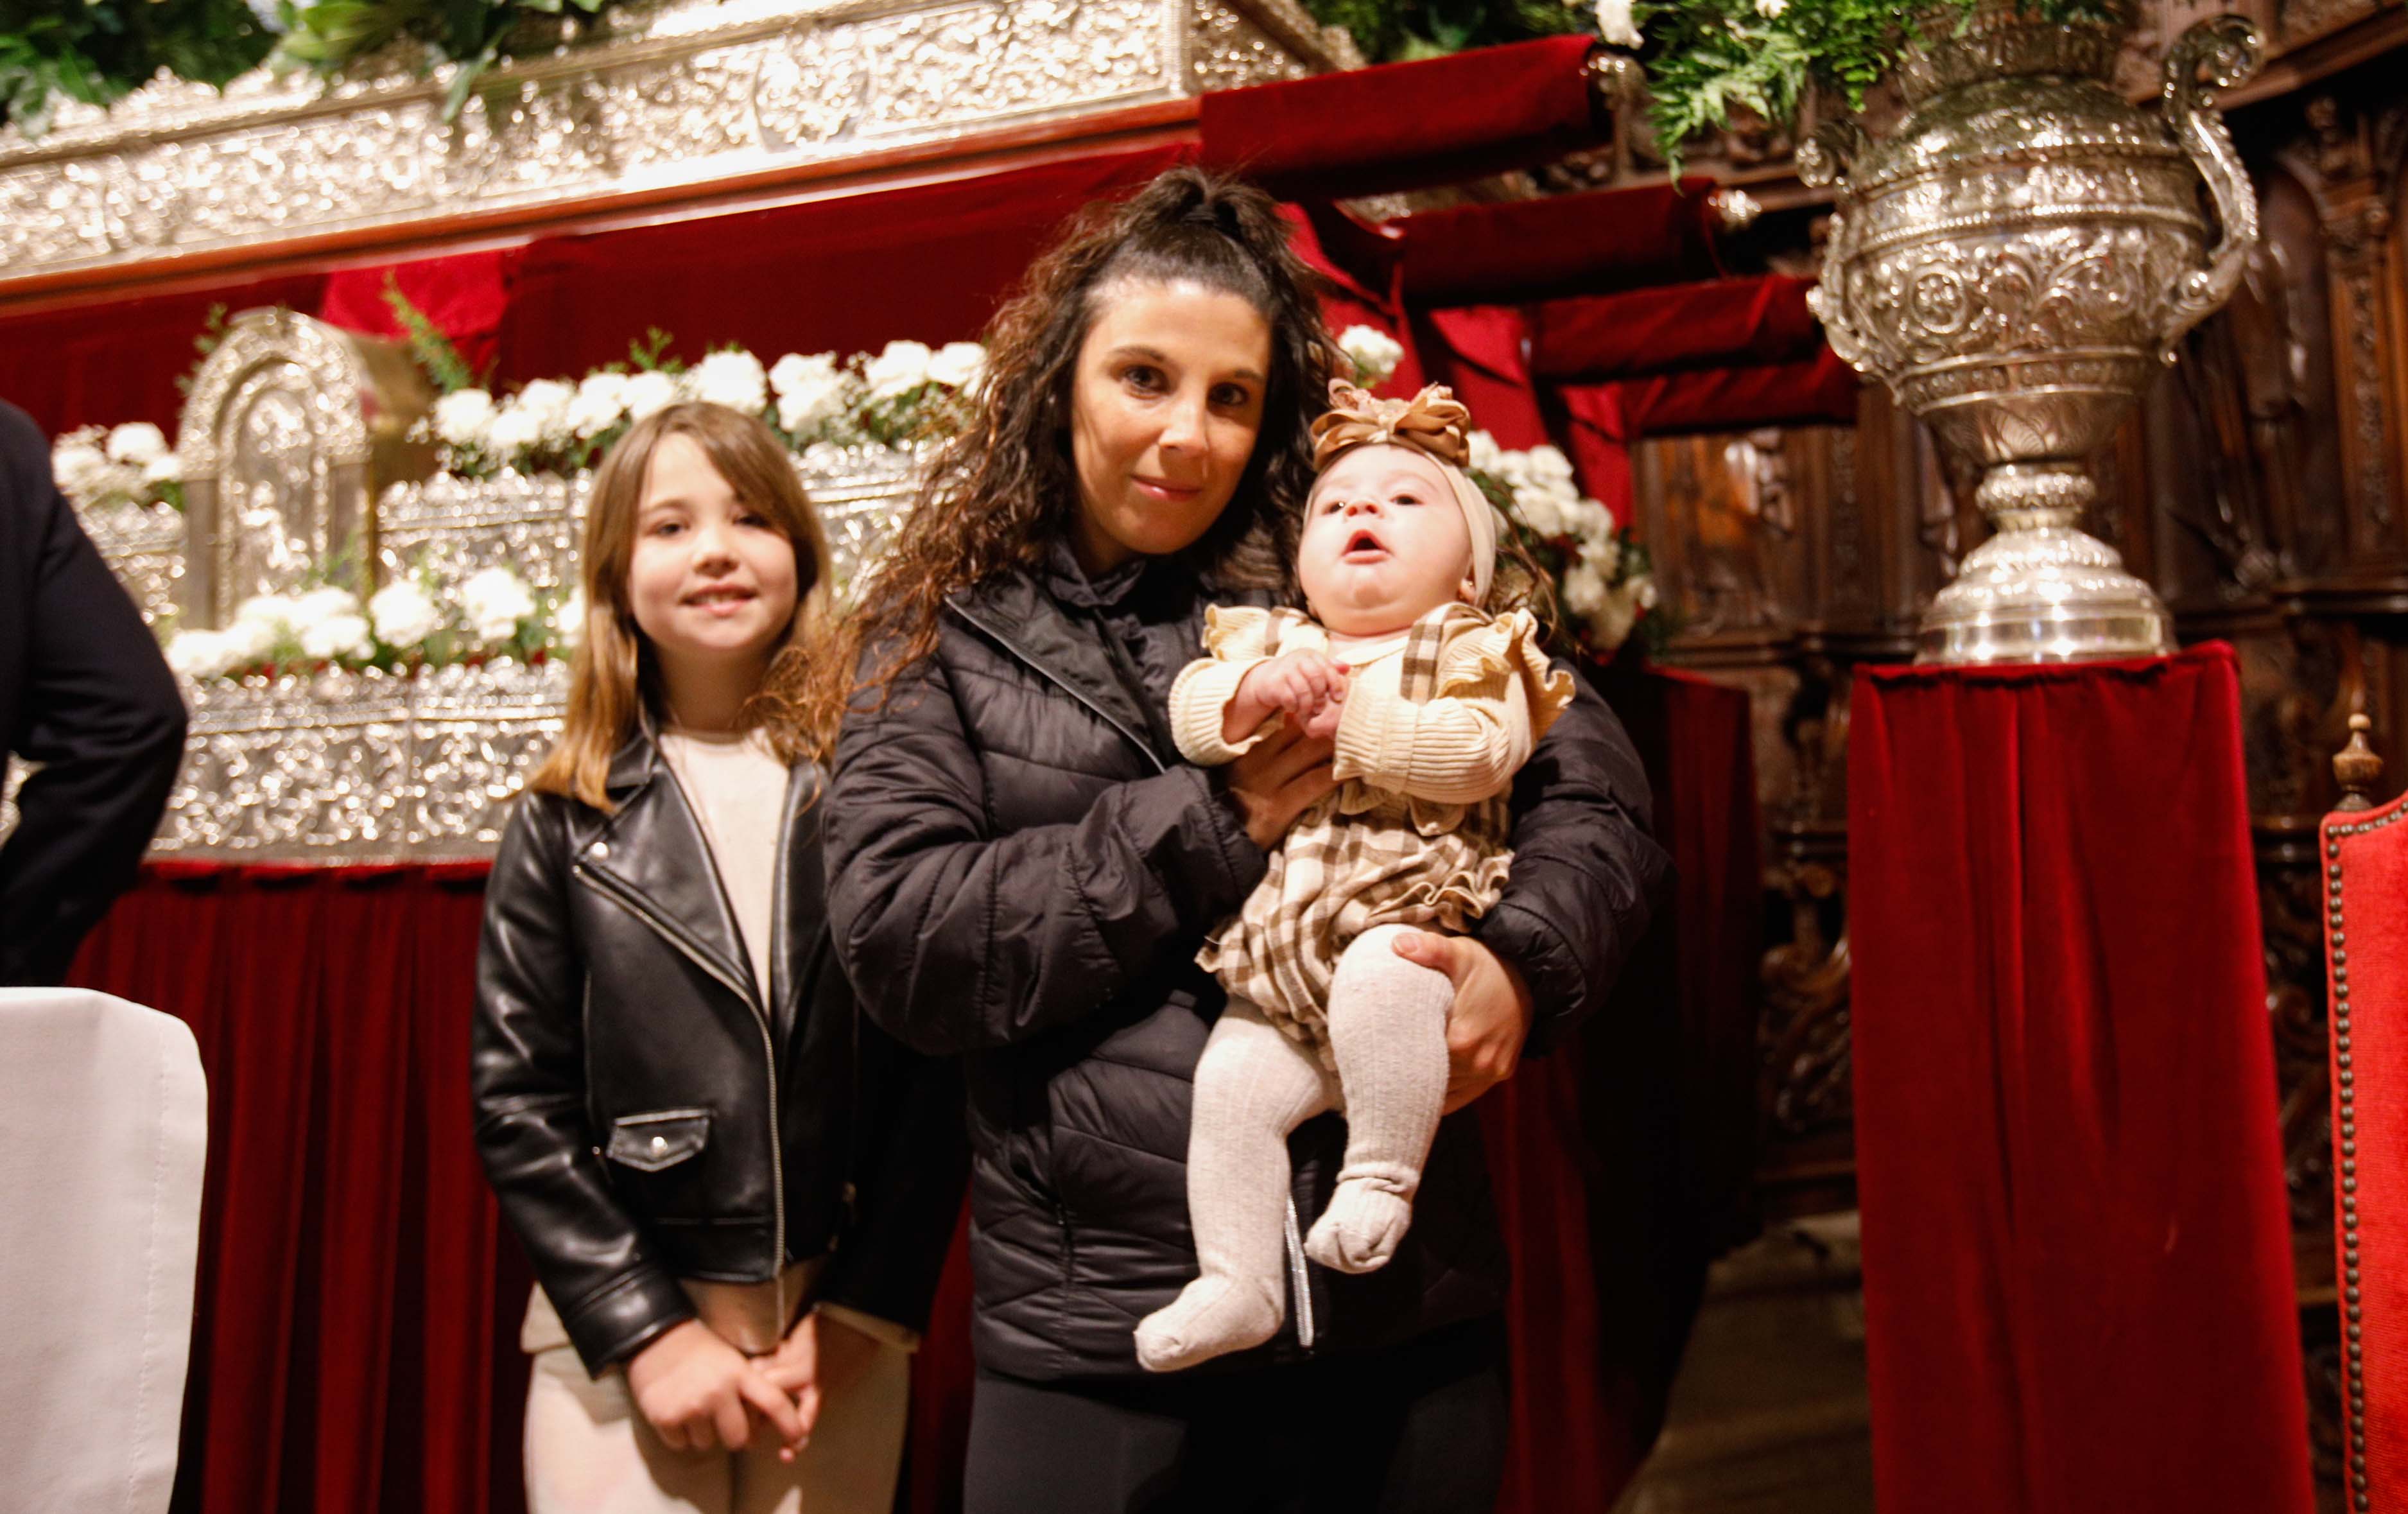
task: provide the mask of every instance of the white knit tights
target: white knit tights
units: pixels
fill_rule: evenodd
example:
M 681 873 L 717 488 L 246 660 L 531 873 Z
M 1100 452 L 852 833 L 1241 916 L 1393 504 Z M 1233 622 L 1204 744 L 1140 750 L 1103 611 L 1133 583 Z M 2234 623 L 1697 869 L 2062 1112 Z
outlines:
M 1447 1071 L 1445 1026 L 1454 988 L 1444 974 L 1396 955 L 1394 942 L 1408 927 L 1386 926 L 1368 930 L 1342 953 L 1330 988 L 1327 1018 L 1335 1076 L 1303 1045 L 1270 1024 L 1254 1004 L 1233 999 L 1211 1032 L 1197 1072 L 1187 1175 L 1190 1213 L 1201 1273 L 1173 1303 L 1143 1319 L 1135 1332 L 1139 1359 L 1149 1371 L 1170 1371 L 1262 1343 L 1275 1334 L 1283 1317 L 1282 1239 L 1290 1173 L 1287 1137 L 1303 1120 L 1332 1107 L 1344 1109 L 1350 1125 L 1346 1156 L 1334 1198 L 1304 1243 L 1313 1260 L 1343 1272 L 1369 1272 L 1386 1263 L 1403 1236 L 1442 1102 Z

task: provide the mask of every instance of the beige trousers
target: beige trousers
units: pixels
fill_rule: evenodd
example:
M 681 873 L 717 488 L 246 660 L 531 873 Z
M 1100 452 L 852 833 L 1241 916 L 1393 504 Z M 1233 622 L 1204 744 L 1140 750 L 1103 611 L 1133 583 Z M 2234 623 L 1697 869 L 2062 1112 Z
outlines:
M 566 1342 L 533 1351 L 524 1439 L 524 1464 L 530 1514 L 892 1514 L 909 1407 L 910 1353 L 883 1341 L 859 1379 L 842 1394 L 824 1399 L 811 1440 L 791 1464 L 779 1460 L 775 1435 L 761 1435 L 742 1452 L 673 1450 L 665 1446 L 633 1404 L 623 1371 L 614 1367 L 594 1379 Z

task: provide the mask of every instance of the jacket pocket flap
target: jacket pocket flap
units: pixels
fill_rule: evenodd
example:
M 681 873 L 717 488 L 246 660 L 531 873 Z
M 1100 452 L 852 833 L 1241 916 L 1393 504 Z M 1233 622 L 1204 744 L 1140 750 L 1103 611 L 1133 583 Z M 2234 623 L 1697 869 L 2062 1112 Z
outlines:
M 710 1116 L 706 1110 L 684 1109 L 627 1116 L 615 1120 L 605 1153 L 612 1161 L 644 1172 L 658 1172 L 693 1157 L 707 1145 Z

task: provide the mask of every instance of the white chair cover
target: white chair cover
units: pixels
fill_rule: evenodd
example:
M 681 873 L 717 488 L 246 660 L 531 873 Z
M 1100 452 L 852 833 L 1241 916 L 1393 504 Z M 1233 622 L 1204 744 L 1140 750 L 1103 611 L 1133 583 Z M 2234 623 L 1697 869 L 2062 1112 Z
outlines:
M 207 1132 L 205 1080 L 192 1032 L 174 1017 L 90 990 L 0 989 L 0 1508 L 29 1514 L 158 1514 L 169 1506 L 191 1333 Z

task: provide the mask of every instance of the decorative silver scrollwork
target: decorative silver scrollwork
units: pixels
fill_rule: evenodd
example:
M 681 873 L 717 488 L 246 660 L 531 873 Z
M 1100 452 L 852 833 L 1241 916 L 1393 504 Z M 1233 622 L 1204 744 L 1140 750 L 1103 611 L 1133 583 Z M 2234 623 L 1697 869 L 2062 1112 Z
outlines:
M 2249 253 L 2258 239 L 2258 200 L 2220 113 L 2213 108 L 2213 90 L 2235 85 L 2255 75 L 2261 58 L 2261 40 L 2254 24 L 2239 15 L 2225 14 L 2195 23 L 2179 38 L 2165 59 L 2161 99 L 2166 117 L 2209 192 L 2220 226 L 2219 239 L 2210 252 L 2206 268 L 2187 271 L 2181 280 L 2160 359 L 2170 365 L 2174 359 L 2174 344 L 2186 330 L 2225 304 L 2239 284 Z

